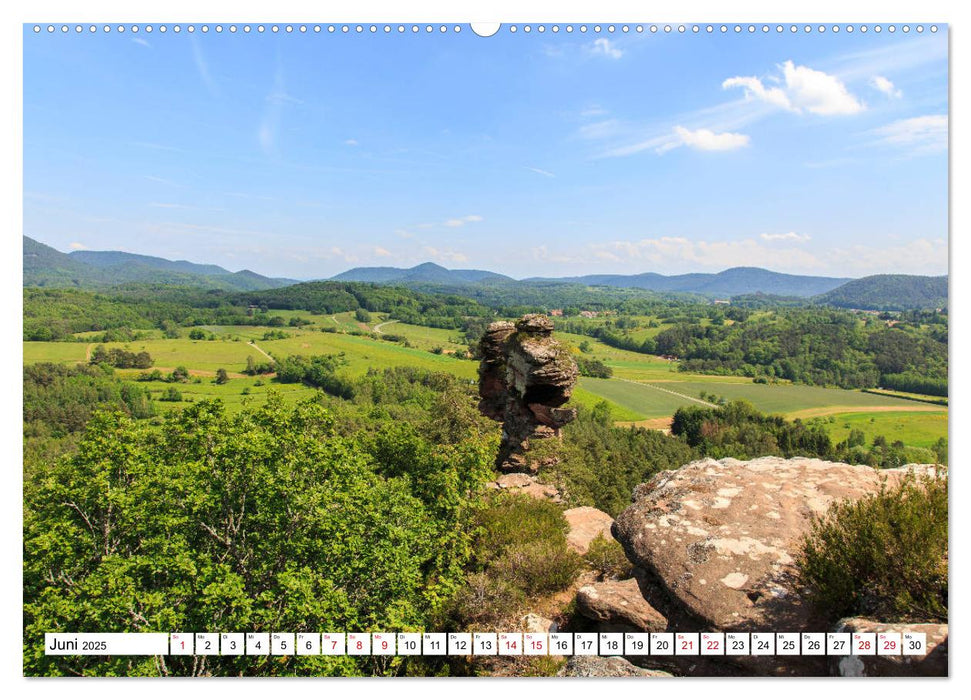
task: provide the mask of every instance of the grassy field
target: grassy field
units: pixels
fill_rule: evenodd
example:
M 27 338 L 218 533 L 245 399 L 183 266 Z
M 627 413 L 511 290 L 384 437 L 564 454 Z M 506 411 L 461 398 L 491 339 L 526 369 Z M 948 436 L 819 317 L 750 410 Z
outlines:
M 872 443 L 874 437 L 881 435 L 890 441 L 899 440 L 909 446 L 922 447 L 931 447 L 941 437 L 948 437 L 948 411 L 940 411 L 900 411 L 869 413 L 843 413 L 834 415 L 835 422 L 824 425 L 834 441 L 844 440 L 852 429 L 859 429 L 865 434 L 867 444 Z
M 411 366 L 433 371 L 442 371 L 473 381 L 477 378 L 477 363 L 447 354 L 467 349 L 458 332 L 394 322 L 381 327 L 385 333 L 404 336 L 413 347 L 352 333 L 386 322 L 384 314 L 373 314 L 370 324 L 357 323 L 353 313 L 313 316 L 305 312 L 273 311 L 269 315 L 301 316 L 314 322 L 302 328 L 288 327 L 214 326 L 203 329 L 216 336 L 217 340 L 162 339 L 106 344 L 136 352 L 144 350 L 152 355 L 155 366 L 166 372 L 177 366 L 186 366 L 201 382 L 176 385 L 185 398 L 219 397 L 232 408 L 261 398 L 270 388 L 279 390 L 288 401 L 315 394 L 314 390 L 297 385 L 279 385 L 265 377 L 260 387 L 257 379 L 240 375 L 250 356 L 258 363 L 267 361 L 261 350 L 274 356 L 343 354 L 349 363 L 341 371 L 355 378 L 376 367 Z M 877 434 L 915 446 L 928 446 L 947 433 L 947 410 L 940 406 L 880 394 L 788 384 L 756 384 L 744 377 L 699 375 L 677 372 L 677 363 L 652 356 L 616 349 L 584 336 L 561 333 L 556 336 L 574 348 L 586 340 L 592 350 L 584 357 L 600 359 L 615 371 L 612 379 L 581 378 L 571 403 L 591 407 L 606 399 L 616 421 L 631 422 L 669 418 L 680 406 L 698 404 L 700 391 L 730 400 L 745 399 L 761 411 L 805 419 L 835 417 L 825 424 L 837 441 L 844 438 L 852 428 L 862 428 L 870 440 Z M 76 342 L 23 342 L 24 362 L 83 363 L 92 344 Z M 234 377 L 227 385 L 215 385 L 210 379 L 222 367 Z M 158 396 L 170 385 L 158 381 L 145 384 Z M 288 338 L 263 341 L 264 333 L 282 330 Z M 160 402 L 160 408 L 182 406 L 185 402 Z M 323 327 L 338 327 L 342 332 L 320 332 Z M 430 351 L 439 347 L 447 352 L 440 355 Z M 137 370 L 120 373 L 132 377 Z
M 66 363 L 73 364 L 86 361 L 86 343 L 68 342 L 37 342 L 25 341 L 23 345 L 23 364 L 33 364 L 41 362 Z

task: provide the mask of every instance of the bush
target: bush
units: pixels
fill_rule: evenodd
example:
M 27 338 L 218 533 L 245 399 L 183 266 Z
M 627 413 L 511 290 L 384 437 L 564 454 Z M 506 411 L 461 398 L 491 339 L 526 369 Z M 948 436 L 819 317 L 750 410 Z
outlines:
M 588 566 L 600 574 L 601 580 L 606 579 L 622 580 L 632 577 L 632 565 L 619 542 L 612 538 L 607 539 L 601 534 L 592 541 L 583 559 Z
M 183 397 L 180 391 L 174 387 L 168 387 L 159 398 L 160 401 L 181 402 Z
M 556 540 L 540 540 L 509 546 L 491 568 L 493 575 L 512 584 L 530 596 L 558 591 L 570 586 L 582 570 L 582 560 L 577 553 Z
M 499 628 L 506 620 L 517 617 L 525 601 L 522 591 L 505 581 L 491 577 L 483 573 L 472 573 L 468 578 L 465 585 L 456 595 L 453 601 L 452 617 L 461 621 L 465 629 L 476 627 L 489 631 Z
M 832 505 L 825 517 L 816 519 L 797 556 L 800 583 L 809 589 L 811 603 L 831 621 L 850 615 L 863 615 L 885 620 L 946 620 L 948 603 L 948 481 L 946 473 L 935 477 L 908 475 L 900 484 L 854 502 L 841 502 Z

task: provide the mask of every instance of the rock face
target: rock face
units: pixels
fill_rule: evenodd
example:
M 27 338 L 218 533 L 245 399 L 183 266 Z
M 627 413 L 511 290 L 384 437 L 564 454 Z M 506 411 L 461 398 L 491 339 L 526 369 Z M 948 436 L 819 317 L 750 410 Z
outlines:
M 612 539 L 611 528 L 614 521 L 610 515 L 593 507 L 584 506 L 565 510 L 564 515 L 569 525 L 569 531 L 567 535 L 567 545 L 580 554 L 586 554 L 589 549 L 591 543 L 597 536 L 602 535 L 606 539 Z
M 534 441 L 559 436 L 559 430 L 576 417 L 575 409 L 561 408 L 569 399 L 578 376 L 577 366 L 564 347 L 552 338 L 553 324 L 545 315 L 532 314 L 525 316 L 516 323 L 497 322 L 490 325 L 480 341 L 481 360 L 479 370 L 480 411 L 485 415 L 503 423 L 503 432 L 496 467 L 505 472 L 537 472 L 542 463 L 536 459 L 530 459 L 529 452 Z
M 535 613 L 529 613 L 523 619 L 523 627 L 525 632 L 530 633 L 554 633 L 559 631 L 559 627 L 556 622 Z
M 674 471 L 662 472 L 634 490 L 633 504 L 618 517 L 612 531 L 633 563 L 653 575 L 670 603 L 701 629 L 728 631 L 811 630 L 816 623 L 807 604 L 794 584 L 794 555 L 800 539 L 809 531 L 812 515 L 822 515 L 835 499 L 856 499 L 877 491 L 883 478 L 892 483 L 901 478 L 908 468 L 881 470 L 804 458 L 787 459 L 767 457 L 745 462 L 732 459 L 696 461 Z M 657 603 L 673 624 L 683 624 Z
M 948 624 L 932 624 L 883 623 L 863 618 L 847 618 L 839 622 L 833 631 L 850 633 L 857 632 L 873 633 L 890 632 L 914 632 L 926 634 L 926 654 L 922 656 L 889 655 L 829 657 L 831 674 L 841 676 L 948 676 Z
M 578 612 L 589 619 L 599 623 L 598 632 L 661 632 L 666 630 L 668 623 L 667 619 L 651 606 L 645 599 L 637 580 L 633 578 L 625 581 L 606 581 L 584 586 L 579 589 L 576 598 Z
M 562 503 L 562 496 L 554 486 L 540 483 L 534 476 L 520 473 L 501 474 L 494 482 L 490 482 L 486 486 L 510 493 L 521 493 L 539 499 L 548 500 L 554 503 Z
M 641 668 L 632 664 L 622 657 L 576 656 L 572 656 L 557 675 L 561 677 L 671 677 L 670 673 L 663 671 Z

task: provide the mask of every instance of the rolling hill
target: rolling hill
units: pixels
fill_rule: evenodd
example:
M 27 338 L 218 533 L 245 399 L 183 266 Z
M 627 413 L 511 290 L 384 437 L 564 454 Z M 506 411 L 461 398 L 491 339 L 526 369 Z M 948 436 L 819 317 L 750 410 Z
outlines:
M 874 275 L 855 280 L 814 298 L 814 302 L 839 307 L 872 310 L 893 310 L 941 308 L 948 306 L 948 276 L 933 277 L 908 275 Z
M 460 286 L 499 282 L 516 282 L 511 278 L 494 272 L 470 269 L 450 270 L 434 263 L 428 262 L 407 269 L 392 267 L 362 267 L 352 269 L 330 278 L 334 281 L 343 281 L 366 282 L 381 284 L 440 284 Z
M 178 261 L 117 251 L 77 251 L 66 254 L 24 235 L 23 240 L 23 286 L 94 289 L 132 283 L 149 284 L 174 284 L 205 287 L 230 291 L 250 291 L 280 287 L 295 284 L 296 280 L 268 278 L 248 270 L 232 272 L 216 265 L 204 265 L 182 260 Z

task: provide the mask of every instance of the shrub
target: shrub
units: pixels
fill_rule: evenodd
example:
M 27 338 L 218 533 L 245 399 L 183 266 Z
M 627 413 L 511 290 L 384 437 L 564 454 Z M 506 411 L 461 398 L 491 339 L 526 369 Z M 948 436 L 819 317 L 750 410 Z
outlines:
M 854 502 L 832 504 L 826 516 L 815 520 L 797 558 L 800 582 L 809 589 L 810 599 L 818 610 L 833 621 L 848 615 L 865 615 L 887 620 L 946 620 L 948 602 L 948 481 L 946 473 L 933 477 L 908 475 L 900 484 Z
M 496 629 L 506 621 L 517 616 L 525 602 L 522 591 L 505 581 L 491 577 L 483 573 L 473 573 L 467 578 L 466 585 L 459 590 L 453 600 L 451 616 L 462 623 L 463 628 L 480 627 L 485 630 Z
M 582 570 L 582 560 L 578 554 L 557 540 L 540 540 L 509 546 L 492 566 L 492 573 L 502 580 L 509 582 L 529 595 L 551 593 L 565 588 L 573 582 Z
M 174 387 L 168 387 L 162 394 L 158 400 L 163 401 L 178 402 L 182 401 L 182 395 L 180 391 Z
M 481 561 L 488 561 L 498 558 L 507 547 L 528 541 L 548 541 L 565 544 L 568 525 L 559 507 L 549 502 L 518 494 L 499 497 L 487 508 L 482 511 L 478 518 L 478 524 L 481 529 L 477 542 L 477 553 Z
M 611 579 L 620 580 L 630 578 L 632 574 L 632 565 L 619 542 L 612 538 L 607 539 L 601 534 L 592 541 L 583 559 L 588 566 L 600 574 L 601 579 Z

